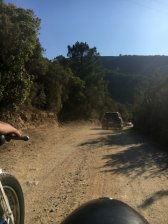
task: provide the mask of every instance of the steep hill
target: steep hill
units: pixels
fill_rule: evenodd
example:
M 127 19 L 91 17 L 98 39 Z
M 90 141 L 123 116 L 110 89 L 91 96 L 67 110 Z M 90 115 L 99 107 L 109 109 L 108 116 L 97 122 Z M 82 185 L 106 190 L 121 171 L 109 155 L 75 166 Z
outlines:
M 168 56 L 101 56 L 100 59 L 103 67 L 105 71 L 105 77 L 107 82 L 107 86 L 111 97 L 117 101 L 121 103 L 126 103 L 130 104 L 134 103 L 135 97 L 144 85 L 152 75 L 157 74 L 164 75 L 164 76 L 168 75 Z
M 100 57 L 102 64 L 102 66 L 106 69 L 111 70 L 115 70 L 121 73 L 132 75 L 131 74 L 145 75 L 149 75 L 157 73 L 164 74 L 168 74 L 168 56 L 102 56 Z

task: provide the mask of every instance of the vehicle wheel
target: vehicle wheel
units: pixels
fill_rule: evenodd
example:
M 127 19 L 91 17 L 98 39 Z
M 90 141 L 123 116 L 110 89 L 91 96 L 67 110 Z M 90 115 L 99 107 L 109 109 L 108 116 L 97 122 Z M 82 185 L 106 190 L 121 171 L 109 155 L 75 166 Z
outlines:
M 123 130 L 124 126 L 125 125 L 121 124 L 120 129 Z
M 7 197 L 12 211 L 13 213 L 15 224 L 24 224 L 24 220 L 25 210 L 23 193 L 22 189 L 19 183 L 15 177 L 7 173 L 0 173 L 0 180 L 2 184 Z

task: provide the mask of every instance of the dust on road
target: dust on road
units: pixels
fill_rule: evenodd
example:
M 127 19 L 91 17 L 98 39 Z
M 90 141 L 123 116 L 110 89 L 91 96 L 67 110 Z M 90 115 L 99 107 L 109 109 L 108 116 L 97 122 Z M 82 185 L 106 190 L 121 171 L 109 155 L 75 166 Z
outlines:
M 148 221 L 153 224 L 163 224 L 168 223 L 168 156 L 164 151 L 160 151 L 157 146 L 147 141 L 144 137 L 136 135 L 129 129 L 117 132 L 110 130 L 106 131 L 97 126 L 88 123 L 66 124 L 59 129 L 57 126 L 51 125 L 46 128 L 41 128 L 27 131 L 31 139 L 29 142 L 16 142 L 3 145 L 0 149 L 0 166 L 4 169 L 17 177 L 21 183 L 25 195 L 26 211 L 26 224 L 31 223 L 37 224 L 50 223 L 58 224 L 68 214 L 74 209 L 84 202 L 97 197 L 107 196 L 121 200 L 127 203 L 145 216 Z

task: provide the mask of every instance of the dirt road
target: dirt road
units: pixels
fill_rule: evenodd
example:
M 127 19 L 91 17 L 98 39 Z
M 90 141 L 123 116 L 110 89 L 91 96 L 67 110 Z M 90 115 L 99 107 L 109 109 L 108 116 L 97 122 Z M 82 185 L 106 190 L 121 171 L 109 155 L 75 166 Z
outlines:
M 109 196 L 123 201 L 129 204 L 146 217 L 149 222 L 153 224 L 164 224 L 168 223 L 168 156 L 163 152 L 158 150 L 157 146 L 149 142 L 144 138 L 133 133 L 128 129 L 116 132 L 110 130 L 106 131 L 102 130 L 98 127 L 90 124 L 81 123 L 79 124 L 68 124 L 60 128 L 51 125 L 47 128 L 39 128 L 36 130 L 27 131 L 30 136 L 31 140 L 25 143 L 21 142 L 14 142 L 4 145 L 0 148 L 0 167 L 13 174 L 20 180 L 25 195 L 26 211 L 26 224 L 31 223 L 37 224 L 50 223 L 58 224 L 63 218 L 82 203 L 94 198 L 105 196 Z

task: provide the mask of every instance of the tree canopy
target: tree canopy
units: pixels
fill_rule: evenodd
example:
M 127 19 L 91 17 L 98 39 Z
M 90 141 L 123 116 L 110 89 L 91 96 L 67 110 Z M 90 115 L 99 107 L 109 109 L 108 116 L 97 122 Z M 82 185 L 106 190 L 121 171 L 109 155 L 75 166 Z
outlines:
M 167 139 L 167 120 L 168 106 L 167 102 L 168 88 L 167 57 L 149 57 L 150 63 L 146 63 L 146 57 L 122 56 L 116 57 L 108 58 L 101 57 L 96 48 L 97 47 L 91 47 L 85 42 L 77 42 L 71 46 L 67 46 L 67 58 L 61 55 L 56 57 L 52 60 L 45 58 L 43 54 L 44 50 L 40 43 L 38 36 L 40 27 L 40 19 L 30 10 L 19 8 L 12 4 L 7 4 L 0 0 L 0 101 L 0 111 L 19 111 L 22 106 L 30 109 L 35 108 L 42 110 L 54 112 L 55 116 L 62 120 L 83 119 L 96 118 L 100 119 L 105 111 L 119 111 L 126 120 L 132 118 L 136 127 L 140 130 L 149 134 L 160 141 L 168 144 Z M 151 75 L 157 73 L 159 70 L 161 75 Z M 133 109 L 133 113 L 130 117 L 130 113 Z M 134 62 L 132 65 L 130 61 Z
M 39 30 L 40 20 L 34 15 L 33 11 L 15 7 L 15 6 L 11 4 L 7 5 L 1 2 L 0 7 L 1 14 L 0 15 L 0 84 L 0 103 L 1 107 L 13 106 L 13 107 L 24 103 L 30 92 L 32 84 L 32 79 L 29 75 L 25 67 L 25 64 L 33 54 L 35 48 L 38 43 L 37 35 Z
M 67 47 L 67 58 L 61 55 L 51 60 L 49 60 L 43 56 L 43 48 L 40 43 L 38 37 L 40 26 L 40 19 L 30 10 L 19 8 L 12 4 L 5 4 L 2 0 L 0 3 L 0 64 L 0 110 L 7 110 L 14 109 L 17 111 L 24 105 L 30 108 L 33 107 L 43 110 L 53 111 L 56 115 L 62 119 L 77 119 L 95 117 L 99 118 L 104 112 L 105 108 L 113 107 L 115 103 L 107 103 L 112 101 L 108 93 L 104 77 L 104 73 L 100 63 L 99 56 L 96 47 L 91 48 L 86 42 L 77 42 L 73 45 Z

